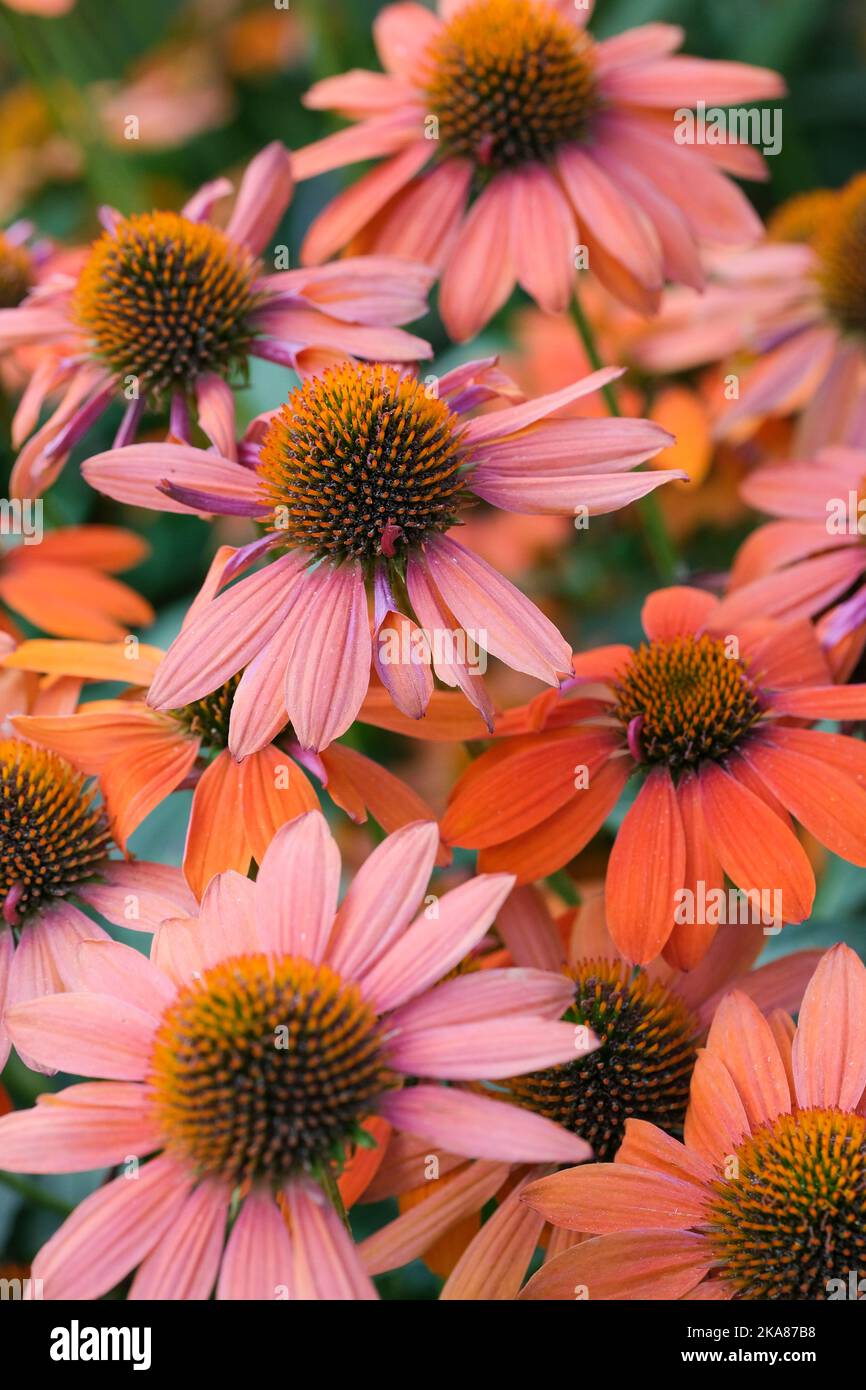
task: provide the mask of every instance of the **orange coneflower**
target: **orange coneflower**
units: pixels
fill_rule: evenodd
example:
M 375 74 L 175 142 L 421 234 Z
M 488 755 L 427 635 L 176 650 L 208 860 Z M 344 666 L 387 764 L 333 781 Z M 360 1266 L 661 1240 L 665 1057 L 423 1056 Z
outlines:
M 20 543 L 0 551 L 0 600 L 22 618 L 53 636 L 108 641 L 123 636 L 129 628 L 149 625 L 155 617 L 150 603 L 113 575 L 134 566 L 146 558 L 150 551 L 147 541 L 126 529 L 98 524 L 61 528 L 41 537 L 38 544 Z M 7 625 L 1 615 L 0 624 Z
M 719 599 L 695 588 L 677 587 L 655 592 L 644 604 L 643 623 L 648 640 L 637 650 L 619 644 L 575 657 L 574 701 L 550 693 L 507 721 L 514 736 L 493 746 L 464 775 L 442 824 L 446 841 L 479 850 L 483 868 L 508 868 L 527 882 L 561 867 L 588 843 L 613 809 L 631 776 L 639 774 L 640 788 L 618 831 L 607 872 L 607 916 L 612 934 L 624 957 L 643 964 L 663 950 L 668 961 L 688 968 L 698 962 L 724 916 L 704 910 L 708 893 L 721 893 L 726 876 L 764 909 L 772 902 L 772 918 L 797 923 L 810 914 L 815 892 L 815 874 L 790 824 L 789 812 L 824 845 L 850 861 L 866 866 L 866 747 L 852 738 L 802 727 L 802 722 L 866 717 L 866 685 L 836 687 L 811 625 L 756 622 L 732 631 L 719 617 Z
M 305 98 L 314 109 L 335 109 L 357 123 L 296 153 L 297 177 L 305 178 L 358 161 L 384 157 L 387 161 L 346 190 L 314 221 L 301 251 L 307 262 L 323 261 L 349 242 L 425 261 L 442 273 L 440 309 L 451 337 L 466 340 L 479 331 L 519 282 L 547 311 L 562 311 L 574 290 L 576 244 L 587 245 L 593 271 L 615 294 L 642 312 L 653 311 L 666 278 L 700 288 L 704 282 L 696 247 L 701 239 L 741 244 L 759 238 L 763 228 L 745 197 L 723 174 L 763 178 L 765 164 L 756 150 L 741 144 L 686 146 L 675 140 L 674 112 L 703 102 L 725 104 L 781 95 L 785 87 L 777 73 L 743 64 L 700 60 L 674 55 L 684 36 L 678 25 L 651 24 L 596 42 L 584 29 L 593 6 L 565 0 L 440 0 L 438 16 L 417 4 L 389 4 L 376 18 L 373 33 L 385 73 L 354 71 L 319 82 Z
M 549 1175 L 523 1192 L 523 1200 L 558 1228 L 596 1234 L 551 1260 L 528 1284 L 522 1296 L 532 1299 L 673 1299 L 818 1300 L 850 1296 L 850 1279 L 862 1276 L 866 1214 L 866 968 L 853 951 L 842 943 L 824 955 L 805 993 L 797 1027 L 782 1010 L 766 1019 L 753 1002 L 737 991 L 721 1002 L 695 1070 L 683 1144 L 643 1121 L 630 1121 L 615 1163 Z
M 13 730 L 67 758 L 78 770 L 98 777 L 112 836 L 122 850 L 135 829 L 169 794 L 182 787 L 194 789 L 183 859 L 185 877 L 199 898 L 213 874 L 230 869 L 246 874 L 252 862 L 260 863 L 278 827 L 305 811 L 318 808 L 319 798 L 306 774 L 311 773 L 334 800 L 354 821 L 365 822 L 369 813 L 388 833 L 413 820 L 435 818 L 427 803 L 399 777 L 352 747 L 335 743 L 318 755 L 300 749 L 287 720 L 272 730 L 267 744 L 246 756 L 236 757 L 233 750 L 251 712 L 238 695 L 239 677 L 232 678 L 211 695 L 164 713 L 147 706 L 144 698 L 164 656 L 158 648 L 138 646 L 135 656 L 124 646 L 34 640 L 22 644 L 5 658 L 4 673 L 49 673 L 60 679 L 114 681 L 130 687 L 120 699 L 102 700 L 74 708 L 74 696 L 66 708 L 10 709 Z M 470 739 L 484 735 L 484 723 L 462 704 L 453 710 L 455 697 L 445 692 L 438 693 L 423 731 L 414 720 L 391 726 L 407 734 L 449 740 Z M 358 717 L 374 724 L 383 722 L 374 695 Z
M 766 940 L 759 926 L 722 928 L 699 968 L 686 975 L 660 961 L 636 972 L 623 960 L 606 927 L 602 892 L 591 884 L 582 891 L 582 907 L 553 919 L 540 895 L 530 887 L 515 890 L 500 910 L 496 928 L 507 949 L 472 957 L 476 969 L 513 964 L 526 970 L 546 970 L 570 986 L 564 1018 L 592 1030 L 601 1043 L 594 1052 L 559 1066 L 499 1083 L 511 1099 L 587 1140 L 598 1162 L 614 1157 L 629 1119 L 641 1119 L 681 1137 L 697 1051 L 723 994 L 735 986 L 763 1009 L 796 1010 L 821 953 L 804 950 L 752 970 Z M 537 1243 L 546 1245 L 548 1259 L 556 1253 L 560 1233 L 543 1230 L 543 1219 L 518 1205 L 519 1191 L 539 1173 L 516 1168 L 495 1190 L 500 1206 L 480 1229 L 472 1221 L 479 1184 L 488 1185 L 494 1177 L 483 1164 L 459 1165 L 440 1154 L 440 1178 L 411 1190 L 408 1185 L 421 1169 L 406 1165 L 406 1141 L 398 1139 L 387 1147 L 380 1167 L 362 1202 L 399 1195 L 404 1212 L 361 1246 L 369 1268 L 378 1273 L 421 1255 L 438 1263 L 448 1277 L 442 1296 L 448 1300 L 515 1297 Z

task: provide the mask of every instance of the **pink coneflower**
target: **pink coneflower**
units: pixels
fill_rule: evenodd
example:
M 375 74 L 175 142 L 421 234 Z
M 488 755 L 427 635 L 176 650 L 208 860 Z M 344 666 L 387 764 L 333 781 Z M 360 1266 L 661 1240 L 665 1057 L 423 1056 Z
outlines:
M 61 757 L 16 737 L 0 739 L 0 895 L 3 904 L 0 925 L 0 1067 L 5 1063 L 10 1045 L 4 1015 L 15 1004 L 63 989 L 69 983 L 79 942 L 86 939 L 108 940 L 107 934 L 76 905 L 76 901 L 95 910 L 117 925 L 149 932 L 167 917 L 183 917 L 196 910 L 195 901 L 179 870 L 151 862 L 128 863 L 110 858 L 111 841 L 107 820 L 87 779 Z M 35 1065 L 26 1051 L 22 1055 L 29 1065 Z
M 758 612 L 785 619 L 821 617 L 817 629 L 838 676 L 848 676 L 861 655 L 866 637 L 866 552 L 863 542 L 866 531 L 866 450 L 833 446 L 818 451 L 813 459 L 798 459 L 753 470 L 742 483 L 742 495 L 748 503 L 778 519 L 753 531 L 738 551 L 731 569 L 729 594 L 721 611 L 731 621 Z
M 632 348 L 636 362 L 652 371 L 670 372 L 744 353 L 747 360 L 731 359 L 730 369 L 738 379 L 736 393 L 730 392 L 716 424 L 719 437 L 748 435 L 767 417 L 800 414 L 795 440 L 796 453 L 807 456 L 826 444 L 866 444 L 866 354 L 863 347 L 863 330 L 866 325 L 866 279 L 863 268 L 866 239 L 866 175 L 859 175 L 840 191 L 819 190 L 791 201 L 770 224 L 771 240 L 757 249 L 714 256 L 709 264 L 711 287 L 700 297 L 683 288 L 670 291 L 657 324 L 650 325 L 646 339 Z
M 527 1285 L 522 1297 L 544 1300 L 710 1299 L 807 1301 L 849 1296 L 850 1276 L 862 1274 L 864 1222 L 866 1218 L 866 968 L 850 948 L 841 943 L 825 954 L 805 992 L 797 1026 L 780 1010 L 767 1019 L 747 997 L 736 991 L 721 1002 L 694 1074 L 683 1144 L 642 1121 L 630 1121 L 615 1163 L 546 1176 L 523 1192 L 522 1199 L 563 1231 L 598 1233 L 550 1261 Z
M 370 1299 L 376 1293 L 339 1218 L 318 1184 L 332 1190 L 341 1165 L 373 1114 L 452 1152 L 504 1161 L 583 1161 L 588 1147 L 550 1122 L 457 1084 L 481 1075 L 492 1080 L 592 1048 L 558 1019 L 564 992 L 557 978 L 539 970 L 486 972 L 437 984 L 483 936 L 514 880 L 505 875 L 477 878 L 446 894 L 416 919 L 439 842 L 436 826 L 420 822 L 383 841 L 360 871 L 338 911 L 340 859 L 323 817 L 314 811 L 283 827 L 271 843 L 255 884 L 230 872 L 211 881 L 197 924 L 168 923 L 155 936 L 152 963 L 118 943 L 88 943 L 78 950 L 79 991 L 15 1007 L 9 1021 L 17 1043 L 35 1050 L 44 1063 L 107 1080 L 70 1088 L 0 1122 L 0 1167 L 29 1172 L 75 1171 L 145 1158 L 134 1182 L 122 1175 L 87 1198 L 35 1258 L 34 1269 L 48 1298 L 96 1299 L 136 1268 L 130 1299 L 206 1299 L 214 1287 L 220 1299 Z
M 653 312 L 665 279 L 701 287 L 703 279 L 696 248 L 701 239 L 740 244 L 759 238 L 763 228 L 747 200 L 723 173 L 763 178 L 763 159 L 753 148 L 736 144 L 688 146 L 675 141 L 674 112 L 703 102 L 724 105 L 783 94 L 779 75 L 753 66 L 672 56 L 684 37 L 678 25 L 650 24 L 597 43 L 583 29 L 593 6 L 550 0 L 440 0 L 438 16 L 418 4 L 390 4 L 375 19 L 374 36 L 385 73 L 354 71 L 318 82 L 305 99 L 315 109 L 335 109 L 358 124 L 304 148 L 295 156 L 297 177 L 304 179 L 344 165 L 385 156 L 385 162 L 344 191 L 313 223 L 302 250 L 306 262 L 321 262 L 349 243 L 425 261 L 441 273 L 440 310 L 451 337 L 469 339 L 488 321 L 518 283 L 551 313 L 564 310 L 574 289 L 577 245 L 586 245 L 593 271 L 617 296 L 642 312 Z
M 219 450 L 232 455 L 236 436 L 232 383 L 255 355 L 301 371 L 350 355 L 408 362 L 430 355 L 429 344 L 395 327 L 423 315 L 432 274 L 425 267 L 389 257 L 354 258 L 323 269 L 267 272 L 260 258 L 290 202 L 293 184 L 289 151 L 275 141 L 252 160 L 243 178 L 226 230 L 210 223 L 212 207 L 232 190 L 225 178 L 204 185 L 178 213 L 161 211 L 125 217 L 113 209 L 102 209 L 103 235 L 94 243 L 78 275 L 59 274 L 46 280 L 16 308 L 0 312 L 0 350 L 35 344 L 47 349 L 47 360 L 13 424 L 13 442 L 22 444 L 44 399 L 60 394 L 60 402 L 46 423 L 30 438 L 16 462 L 10 485 L 13 496 L 37 496 L 56 479 L 71 449 L 114 402 L 127 403 L 115 447 L 131 443 L 147 407 L 170 407 L 170 437 L 183 441 L 190 438 L 190 408 L 194 406 L 199 426 Z
M 518 394 L 512 382 L 488 359 L 466 364 L 426 383 L 391 366 L 348 362 L 307 379 L 268 420 L 255 422 L 239 462 L 179 445 L 140 445 L 95 456 L 82 467 L 90 484 L 120 501 L 175 510 L 248 515 L 267 527 L 267 534 L 229 563 L 222 582 L 266 552 L 280 558 L 203 603 L 170 649 L 148 696 L 155 708 L 171 709 L 207 695 L 246 666 L 238 692 L 251 712 L 238 757 L 260 747 L 270 729 L 290 719 L 302 748 L 323 748 L 352 723 L 368 689 L 371 663 L 403 713 L 422 718 L 433 691 L 433 670 L 446 685 L 459 687 L 492 727 L 493 713 L 478 665 L 484 651 L 553 686 L 571 670 L 570 648 L 551 622 L 512 585 L 448 534 L 475 497 L 515 513 L 588 514 L 614 511 L 681 473 L 630 471 L 670 442 L 669 434 L 646 420 L 552 419 L 564 407 L 620 375 L 619 368 L 604 369 L 558 392 L 467 420 L 466 413 L 480 403 Z M 371 644 L 367 586 L 374 601 L 375 643 Z

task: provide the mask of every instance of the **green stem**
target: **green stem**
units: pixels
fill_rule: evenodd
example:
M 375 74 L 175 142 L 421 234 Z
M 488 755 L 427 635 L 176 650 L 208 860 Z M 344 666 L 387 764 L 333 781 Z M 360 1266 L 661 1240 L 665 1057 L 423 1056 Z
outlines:
M 27 1201 L 59 1214 L 65 1217 L 69 1216 L 73 1209 L 71 1205 L 47 1191 L 39 1185 L 17 1175 L 0 1170 L 0 1183 L 16 1192 Z
M 676 580 L 681 568 L 679 558 L 669 535 L 656 497 L 650 494 L 637 501 L 636 507 L 640 516 L 648 549 L 658 575 L 665 584 Z M 590 363 L 594 371 L 601 369 L 603 365 L 593 330 L 584 312 L 576 291 L 572 301 L 572 316 Z M 607 383 L 601 390 L 610 414 L 615 417 L 622 417 L 613 383 Z
M 347 1231 L 351 1234 L 351 1229 L 347 1212 L 340 1193 L 338 1184 L 331 1168 L 326 1164 L 322 1166 L 320 1177 L 320 1184 L 331 1202 Z

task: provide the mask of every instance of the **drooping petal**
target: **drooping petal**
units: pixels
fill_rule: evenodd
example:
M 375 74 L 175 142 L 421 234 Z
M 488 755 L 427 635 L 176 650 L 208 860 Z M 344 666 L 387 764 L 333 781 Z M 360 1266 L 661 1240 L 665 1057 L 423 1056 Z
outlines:
M 42 1280 L 44 1297 L 53 1300 L 94 1300 L 108 1292 L 146 1257 L 175 1223 L 183 1209 L 192 1184 L 190 1176 L 173 1159 L 164 1155 L 143 1166 L 133 1182 L 124 1174 L 88 1196 L 41 1249 L 33 1262 L 32 1276 Z
M 369 686 L 372 646 L 364 578 L 359 565 L 347 563 L 327 574 L 305 612 L 294 640 L 286 668 L 285 687 L 286 709 L 301 747 L 318 750 L 325 747 L 348 728 L 357 715 Z
M 140 1266 L 128 1294 L 129 1301 L 203 1301 L 209 1298 L 215 1283 L 222 1253 L 229 1205 L 229 1192 L 224 1184 L 205 1180 L 190 1193 L 175 1220 Z
M 606 882 L 606 907 L 610 932 L 623 955 L 638 964 L 652 960 L 665 944 L 673 929 L 676 894 L 685 882 L 686 844 L 676 790 L 667 769 L 655 769 L 647 778 L 618 832 L 609 860 Z
M 217 1300 L 254 1301 L 282 1301 L 293 1296 L 293 1252 L 285 1220 L 271 1191 L 254 1188 L 244 1200 L 228 1241 L 221 1261 L 216 1293 Z
M 375 1301 L 378 1296 L 357 1249 L 334 1209 L 322 1191 L 311 1184 L 292 1183 L 287 1191 L 292 1246 L 294 1298 L 300 1300 L 351 1301 Z

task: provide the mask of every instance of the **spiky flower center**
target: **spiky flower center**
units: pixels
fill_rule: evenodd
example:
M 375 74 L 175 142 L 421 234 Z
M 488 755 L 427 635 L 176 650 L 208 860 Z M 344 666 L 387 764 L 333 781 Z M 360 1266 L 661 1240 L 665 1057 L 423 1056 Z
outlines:
M 270 424 L 260 452 L 260 479 L 271 528 L 291 546 L 305 549 L 320 557 L 370 559 L 381 554 L 392 556 L 421 542 L 429 533 L 443 531 L 453 525 L 464 488 L 467 463 L 458 416 L 417 379 L 380 364 L 345 363 L 310 378 L 295 390 Z
M 74 300 L 74 314 L 93 351 L 119 378 L 136 377 L 145 391 L 159 396 L 191 385 L 197 377 L 210 371 L 226 378 L 245 361 L 253 333 L 249 318 L 258 301 L 254 286 L 257 270 L 256 258 L 218 229 L 171 212 L 153 212 L 124 218 L 113 231 L 106 231 L 94 245 L 79 278 Z
M 533 0 L 474 0 L 459 10 L 428 48 L 423 81 L 430 107 L 438 122 L 438 138 L 446 155 L 470 158 L 482 170 L 496 171 L 551 157 L 562 144 L 582 138 L 597 102 L 591 39 L 548 4 Z
M 26 249 L 13 243 L 0 232 L 0 309 L 15 308 L 23 301 L 31 287 L 33 279 L 31 258 Z
M 0 902 L 8 904 L 7 920 L 12 921 L 48 898 L 68 895 L 78 883 L 93 877 L 110 848 L 110 836 L 102 808 L 94 804 L 95 790 L 87 788 L 87 779 L 62 758 L 19 739 L 0 740 Z
M 845 331 L 866 333 L 866 174 L 853 179 L 840 193 L 815 242 L 819 260 L 819 279 L 827 309 Z
M 242 673 L 238 673 L 213 692 L 175 711 L 174 716 L 185 732 L 191 736 L 200 739 L 203 746 L 209 749 L 223 749 L 228 746 L 231 711 L 233 702 Z
M 575 982 L 575 996 L 566 1018 L 591 1030 L 602 1044 L 596 1051 L 561 1065 L 509 1081 L 512 1094 L 525 1106 L 562 1125 L 591 1144 L 597 1161 L 613 1158 L 622 1140 L 626 1121 L 630 1118 L 644 1119 L 674 1133 L 682 1130 L 696 1053 L 698 1024 L 681 1000 L 662 985 L 616 960 L 586 960 L 568 972 Z
M 149 1078 L 158 1120 L 166 1142 L 198 1172 L 235 1184 L 262 1180 L 277 1188 L 288 1178 L 303 1171 L 314 1172 L 343 1156 L 378 1094 L 395 1083 L 383 1062 L 378 1018 L 354 984 L 347 984 L 326 965 L 315 965 L 304 959 L 250 954 L 223 960 L 183 989 L 164 1013 L 156 1039 Z
M 708 1215 L 708 1236 L 716 1257 L 722 1261 L 721 1275 L 736 1287 L 741 1298 L 753 1300 L 824 1300 L 834 1288 L 829 1281 L 866 1277 L 866 1118 L 832 1109 L 813 1109 L 781 1116 L 742 1142 L 727 1161 L 727 1175 L 714 1184 L 714 1196 Z
M 626 727 L 637 721 L 634 727 L 643 762 L 666 765 L 674 770 L 726 755 L 761 717 L 762 707 L 758 691 L 739 658 L 731 655 L 727 640 L 706 635 L 698 637 L 687 635 L 644 643 L 632 656 L 614 684 L 618 700 L 614 712 Z

